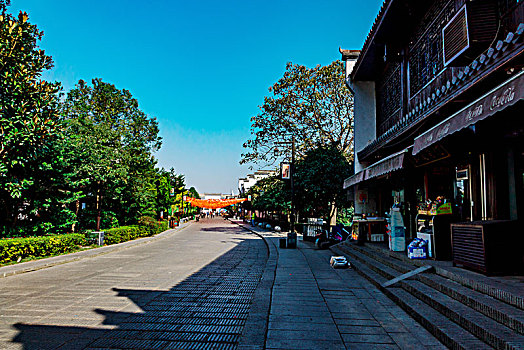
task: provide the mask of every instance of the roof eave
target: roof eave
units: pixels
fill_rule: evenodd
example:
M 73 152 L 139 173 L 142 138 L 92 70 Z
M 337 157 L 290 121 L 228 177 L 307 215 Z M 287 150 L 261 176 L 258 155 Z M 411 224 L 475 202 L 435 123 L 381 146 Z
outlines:
M 368 60 L 370 46 L 374 42 L 377 35 L 392 5 L 395 0 L 384 0 L 380 10 L 364 43 L 363 47 L 352 72 L 350 76 L 352 81 L 359 80 L 359 71 L 363 64 L 363 62 Z

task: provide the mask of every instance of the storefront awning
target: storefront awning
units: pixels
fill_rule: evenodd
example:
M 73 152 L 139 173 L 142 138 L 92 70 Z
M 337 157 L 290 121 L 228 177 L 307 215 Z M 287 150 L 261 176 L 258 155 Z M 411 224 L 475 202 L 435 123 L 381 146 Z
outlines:
M 349 177 L 345 180 L 343 185 L 344 189 L 346 189 L 360 182 L 367 180 L 392 172 L 403 168 L 404 164 L 404 157 L 408 150 L 408 147 L 402 151 L 389 156 L 375 163 L 361 171 Z
M 415 138 L 412 155 L 415 155 L 427 147 L 452 134 L 492 115 L 516 103 L 524 97 L 524 72 L 521 72 L 514 77 L 491 91 L 440 123 L 431 129 L 416 138 Z
M 343 186 L 344 189 L 348 188 L 356 184 L 357 183 L 361 182 L 364 180 L 365 170 L 363 170 L 345 179 Z

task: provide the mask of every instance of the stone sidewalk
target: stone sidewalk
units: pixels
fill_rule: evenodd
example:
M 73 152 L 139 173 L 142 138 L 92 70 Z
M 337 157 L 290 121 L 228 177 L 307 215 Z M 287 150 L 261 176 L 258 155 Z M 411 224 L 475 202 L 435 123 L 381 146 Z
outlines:
M 239 349 L 261 349 L 260 339 L 263 328 L 264 332 L 264 349 L 299 349 L 303 350 L 338 349 L 447 349 L 440 342 L 375 287 L 352 269 L 332 269 L 328 262 L 333 253 L 328 250 L 317 250 L 312 243 L 299 240 L 297 249 L 278 249 L 279 238 L 285 237 L 285 233 L 271 232 L 236 221 L 240 225 L 261 235 L 266 241 L 270 249 L 270 262 L 258 290 L 258 301 L 267 299 L 266 320 L 262 325 L 263 305 L 254 305 L 254 312 L 258 318 L 247 322 L 244 336 L 241 341 Z M 271 269 L 271 258 L 275 262 Z

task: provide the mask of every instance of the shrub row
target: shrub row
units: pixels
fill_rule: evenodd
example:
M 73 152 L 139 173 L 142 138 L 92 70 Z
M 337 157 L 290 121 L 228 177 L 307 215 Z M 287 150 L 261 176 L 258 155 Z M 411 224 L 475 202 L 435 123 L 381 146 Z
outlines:
M 73 251 L 87 244 L 84 235 L 80 234 L 65 234 L 63 235 L 44 236 L 34 237 L 8 239 L 0 240 L 0 263 L 3 264 L 17 261 L 20 259 L 44 257 L 66 253 Z
M 62 235 L 45 236 L 9 239 L 0 240 L 0 264 L 4 264 L 28 258 L 35 258 L 44 257 L 62 254 L 74 251 L 81 247 L 88 244 L 86 237 L 82 234 L 64 234 Z M 131 240 L 142 237 L 151 236 L 164 231 L 169 227 L 166 221 L 159 222 L 145 218 L 140 221 L 140 225 L 134 226 L 127 226 L 105 230 L 105 244 L 114 244 Z
M 143 237 L 153 236 L 154 235 L 164 231 L 168 228 L 167 222 L 159 222 L 153 221 L 146 224 L 142 223 L 142 225 L 124 226 L 116 228 L 109 229 L 104 231 L 104 243 L 108 245 L 115 244 Z

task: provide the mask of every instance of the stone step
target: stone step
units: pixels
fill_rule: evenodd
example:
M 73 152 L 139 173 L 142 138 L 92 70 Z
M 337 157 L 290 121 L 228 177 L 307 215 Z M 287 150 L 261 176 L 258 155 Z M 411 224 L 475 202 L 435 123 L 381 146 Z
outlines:
M 419 275 L 418 279 L 425 284 L 441 292 L 467 306 L 489 317 L 519 334 L 524 336 L 524 311 L 507 304 L 482 293 L 476 291 L 438 275 Z
M 524 336 L 524 311 L 520 309 L 496 299 L 492 297 L 462 285 L 454 281 L 435 274 L 418 274 L 416 279 L 448 296 L 496 321 L 518 333 Z M 356 250 L 380 262 L 385 265 L 394 269 L 402 273 L 415 269 L 417 265 L 411 264 L 407 261 L 397 259 L 393 259 L 381 250 L 366 249 L 356 246 L 351 246 Z
M 479 312 L 441 292 L 425 284 L 419 280 L 404 280 L 397 283 L 397 286 L 402 287 L 404 290 L 425 303 L 469 332 L 491 346 L 498 349 L 511 349 L 524 347 L 524 337 L 520 334 L 491 318 Z M 386 280 L 399 276 L 400 272 L 381 262 L 373 258 L 378 256 L 371 256 L 363 253 L 361 248 L 352 249 L 353 245 L 344 250 L 354 258 L 367 265 L 368 268 Z M 432 274 L 424 273 L 420 273 L 417 278 L 430 278 Z
M 367 251 L 374 251 L 378 253 L 394 259 L 394 261 L 402 261 L 406 263 L 418 266 L 423 266 L 429 264 L 434 266 L 436 274 L 453 281 L 478 292 L 484 294 L 524 311 L 524 297 L 521 293 L 517 295 L 501 287 L 497 287 L 492 281 L 486 281 L 490 278 L 464 269 L 460 269 L 460 274 L 456 273 L 450 269 L 444 268 L 440 266 L 431 260 L 411 260 L 404 254 L 397 253 L 372 244 L 368 244 L 365 246 Z
M 402 288 L 458 324 L 480 339 L 496 349 L 520 349 L 524 348 L 524 337 L 494 320 L 474 310 L 454 299 L 416 280 L 406 280 L 401 282 Z
M 447 347 L 451 349 L 490 349 L 492 348 L 474 336 L 469 332 L 409 293 L 398 287 L 393 287 L 383 288 L 382 284 L 388 280 L 388 279 L 372 269 L 357 256 L 342 247 L 339 246 L 332 249 L 339 254 L 346 254 L 352 257 L 352 266 L 363 276 L 376 286 L 391 299 L 399 305 Z

